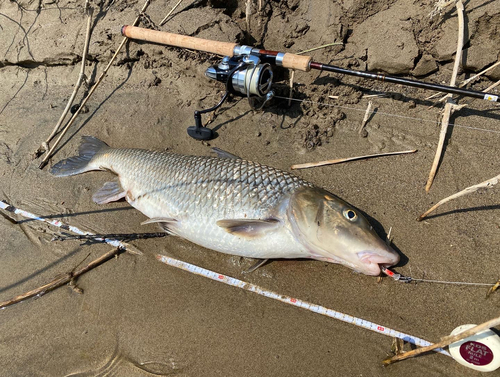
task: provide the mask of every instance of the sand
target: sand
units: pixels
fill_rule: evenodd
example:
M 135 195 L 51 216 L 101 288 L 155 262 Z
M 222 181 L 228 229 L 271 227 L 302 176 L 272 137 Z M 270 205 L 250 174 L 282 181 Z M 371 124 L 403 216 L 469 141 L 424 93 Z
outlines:
M 200 277 L 159 263 L 154 256 L 158 252 L 274 290 L 436 342 L 459 325 L 483 322 L 498 315 L 500 296 L 485 297 L 487 288 L 429 284 L 408 284 L 356 274 L 342 266 L 315 261 L 275 261 L 246 276 L 241 272 L 253 262 L 218 253 L 174 237 L 132 241 L 145 255 L 124 254 L 87 273 L 76 281 L 83 294 L 66 287 L 0 311 L 0 376 L 139 376 L 162 375 L 205 376 L 391 376 L 412 375 L 441 376 L 474 376 L 479 374 L 440 354 L 431 354 L 383 368 L 380 362 L 391 353 L 391 338 Z M 193 111 L 214 105 L 221 96 L 222 84 L 206 79 L 204 69 L 218 60 L 214 56 L 155 45 L 130 43 L 88 104 L 88 112 L 80 115 L 49 165 L 74 154 L 81 135 L 93 135 L 116 147 L 164 149 L 187 154 L 208 155 L 213 145 L 247 159 L 288 170 L 292 164 L 416 148 L 417 154 L 381 158 L 299 171 L 295 173 L 340 196 L 369 215 L 381 237 L 392 227 L 395 246 L 404 257 L 395 270 L 405 275 L 438 280 L 494 283 L 499 278 L 497 254 L 500 246 L 499 188 L 465 196 L 440 208 L 423 223 L 415 218 L 443 197 L 499 174 L 500 108 L 495 104 L 464 98 L 458 101 L 469 105 L 455 115 L 436 180 L 428 195 L 424 189 L 438 138 L 440 105 L 429 109 L 428 91 L 317 72 L 295 74 L 294 97 L 314 103 L 274 100 L 262 111 L 251 111 L 246 100 L 232 100 L 219 111 L 212 124 L 220 137 L 204 144 L 187 136 L 186 127 L 194 124 Z M 58 180 L 39 168 L 34 152 L 54 127 L 78 78 L 85 28 L 83 1 L 30 1 L 1 2 L 0 12 L 0 197 L 19 207 L 98 233 L 158 232 L 157 225 L 139 226 L 146 217 L 123 202 L 97 206 L 90 198 L 112 175 L 101 171 Z M 312 52 L 314 60 L 352 68 L 381 70 L 438 83 L 449 82 L 456 40 L 457 16 L 452 8 L 430 21 L 433 1 L 388 0 L 378 1 L 271 1 L 259 13 L 255 3 L 247 31 L 244 1 L 214 1 L 183 2 L 162 30 L 292 52 L 342 40 L 346 44 Z M 59 229 L 27 220 L 15 225 L 0 217 L 0 301 L 41 285 L 109 250 L 111 246 L 70 240 L 50 242 Z M 468 36 L 460 80 L 498 60 L 500 8 L 496 1 L 466 1 Z M 87 72 L 91 82 L 96 80 L 121 40 L 120 25 L 132 23 L 143 2 L 118 0 L 113 2 L 96 1 Z M 152 1 L 147 27 L 156 27 L 175 2 Z M 368 102 L 362 94 L 389 93 L 389 97 L 372 99 L 376 113 L 369 119 L 364 136 L 357 133 Z M 288 96 L 288 70 L 276 70 L 276 94 Z M 471 85 L 476 90 L 484 89 L 500 76 L 499 70 Z

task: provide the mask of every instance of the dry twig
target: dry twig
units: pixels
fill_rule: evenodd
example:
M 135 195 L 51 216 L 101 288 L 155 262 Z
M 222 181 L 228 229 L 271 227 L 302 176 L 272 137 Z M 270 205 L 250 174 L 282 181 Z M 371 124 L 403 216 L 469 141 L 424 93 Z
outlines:
M 89 4 L 89 0 L 86 0 L 85 5 L 85 11 L 87 14 L 87 27 L 86 32 L 83 52 L 82 56 L 81 67 L 78 79 L 73 91 L 68 101 L 66 106 L 57 123 L 53 130 L 47 139 L 39 148 L 36 154 L 38 156 L 49 150 L 49 144 L 52 139 L 55 135 L 66 117 L 81 86 L 84 81 L 86 81 L 85 68 L 88 53 L 89 45 L 91 34 L 91 24 L 93 12 L 93 8 Z
M 371 113 L 371 110 L 373 105 L 372 101 L 369 101 L 365 114 L 360 127 L 358 131 L 359 135 L 362 132 L 368 120 Z
M 461 191 L 448 197 L 443 199 L 433 206 L 426 212 L 419 216 L 418 221 L 421 221 L 440 206 L 445 203 L 452 200 L 465 195 L 476 191 L 482 188 L 489 188 L 497 184 L 500 179 L 500 174 L 490 179 L 479 184 L 468 187 Z
M 375 154 L 346 158 L 337 159 L 333 160 L 319 161 L 321 162 L 308 163 L 292 165 L 291 168 L 292 170 L 309 168 L 340 163 L 358 160 L 386 156 L 415 153 L 418 150 L 406 150 L 408 151 L 391 152 Z
M 486 299 L 487 298 L 500 287 L 500 278 L 488 291 L 486 295 Z
M 487 88 L 482 91 L 484 92 L 488 92 L 499 85 L 500 85 L 500 80 L 498 81 Z
M 475 75 L 461 82 L 461 84 L 457 87 L 461 88 L 465 86 L 469 83 L 475 80 L 489 71 L 500 65 L 500 61 L 499 61 Z M 424 99 L 428 100 L 436 97 L 442 94 L 442 92 L 438 92 L 431 95 Z M 483 90 L 483 92 L 486 92 L 490 90 L 499 84 L 497 83 L 496 85 Z M 445 100 L 447 96 L 444 96 L 437 102 L 441 102 Z
M 440 162 L 448 128 L 450 118 L 453 108 L 454 103 L 449 95 L 447 99 L 447 102 L 444 109 L 438 145 L 425 190 L 429 193 Z M 452 73 L 452 77 L 450 82 L 450 86 L 455 86 L 455 84 L 462 55 L 462 51 L 464 42 L 464 9 L 462 0 L 457 0 L 456 5 L 458 16 L 458 37 L 454 68 Z
M 253 0 L 246 0 L 245 20 L 246 22 L 246 30 L 249 34 L 250 30 L 250 19 L 252 12 L 252 6 Z
M 74 122 L 76 118 L 79 114 L 81 110 L 97 88 L 104 78 L 112 64 L 129 38 L 124 37 L 117 50 L 100 76 L 93 86 L 91 88 L 88 94 L 82 101 L 80 106 L 63 129 L 54 144 L 46 154 L 39 166 L 40 170 L 44 167 L 58 145 L 70 127 Z M 139 13 L 132 25 L 133 26 L 137 26 L 142 14 L 143 14 L 149 5 L 152 0 L 146 0 L 145 3 Z
M 289 84 L 289 91 L 288 106 L 291 106 L 291 103 L 293 95 L 293 86 L 294 82 L 295 70 L 291 70 L 291 72 Z
M 410 358 L 435 349 L 444 347 L 461 340 L 493 327 L 500 325 L 500 317 L 498 317 L 460 333 L 452 336 L 445 337 L 439 342 L 429 346 L 423 347 L 388 358 L 383 361 L 383 365 L 389 365 L 395 362 Z
M 182 1 L 183 0 L 179 0 L 176 4 L 170 11 L 162 20 L 159 25 L 161 26 L 166 22 L 168 18 L 175 10 L 180 4 Z
M 15 304 L 32 297 L 40 296 L 65 284 L 74 282 L 79 276 L 87 272 L 109 260 L 116 255 L 124 251 L 124 249 L 116 248 L 97 258 L 85 266 L 77 270 L 66 273 L 59 277 L 57 277 L 48 283 L 42 286 L 24 293 L 2 302 L 0 302 L 0 310 L 11 305 Z

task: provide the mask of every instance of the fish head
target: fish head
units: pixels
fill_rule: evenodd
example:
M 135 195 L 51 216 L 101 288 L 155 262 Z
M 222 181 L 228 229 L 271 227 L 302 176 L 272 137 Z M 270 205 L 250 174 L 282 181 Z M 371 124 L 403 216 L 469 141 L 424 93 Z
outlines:
M 357 210 L 344 201 L 327 191 L 317 188 L 305 188 L 297 191 L 292 195 L 288 209 L 288 216 L 294 236 L 308 249 L 313 259 L 342 264 L 360 273 L 377 276 L 381 271 L 380 266 L 388 267 L 399 262 L 399 254 L 384 242 L 376 233 L 366 218 Z

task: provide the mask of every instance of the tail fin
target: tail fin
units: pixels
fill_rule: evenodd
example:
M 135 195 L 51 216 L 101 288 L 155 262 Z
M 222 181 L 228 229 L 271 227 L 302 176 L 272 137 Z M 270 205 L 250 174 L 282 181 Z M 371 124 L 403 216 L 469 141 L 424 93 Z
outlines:
M 92 170 L 98 170 L 97 168 L 90 165 L 89 163 L 97 152 L 101 152 L 110 147 L 107 144 L 94 137 L 88 136 L 83 136 L 82 141 L 79 147 L 79 155 L 58 162 L 50 169 L 50 173 L 55 176 L 61 177 L 74 175 L 86 172 Z

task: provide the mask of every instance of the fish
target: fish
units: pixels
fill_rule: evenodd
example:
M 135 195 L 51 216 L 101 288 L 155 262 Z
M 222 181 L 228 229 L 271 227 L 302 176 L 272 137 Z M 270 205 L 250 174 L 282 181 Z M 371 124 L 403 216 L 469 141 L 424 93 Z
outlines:
M 83 136 L 78 155 L 58 162 L 50 170 L 51 175 L 65 177 L 96 170 L 110 171 L 118 176 L 114 180 L 106 183 L 92 197 L 95 203 L 104 204 L 123 199 L 150 219 L 143 223 L 158 223 L 162 229 L 170 234 L 181 237 L 206 248 L 228 254 L 260 259 L 311 259 L 340 264 L 360 273 L 376 276 L 381 273 L 381 266 L 386 268 L 399 263 L 399 254 L 381 239 L 367 220 L 358 210 L 333 194 L 290 173 L 268 166 L 242 159 L 229 153 L 216 149 L 218 156 L 192 156 L 163 151 L 127 148 L 112 148 L 102 141 L 92 136 Z

